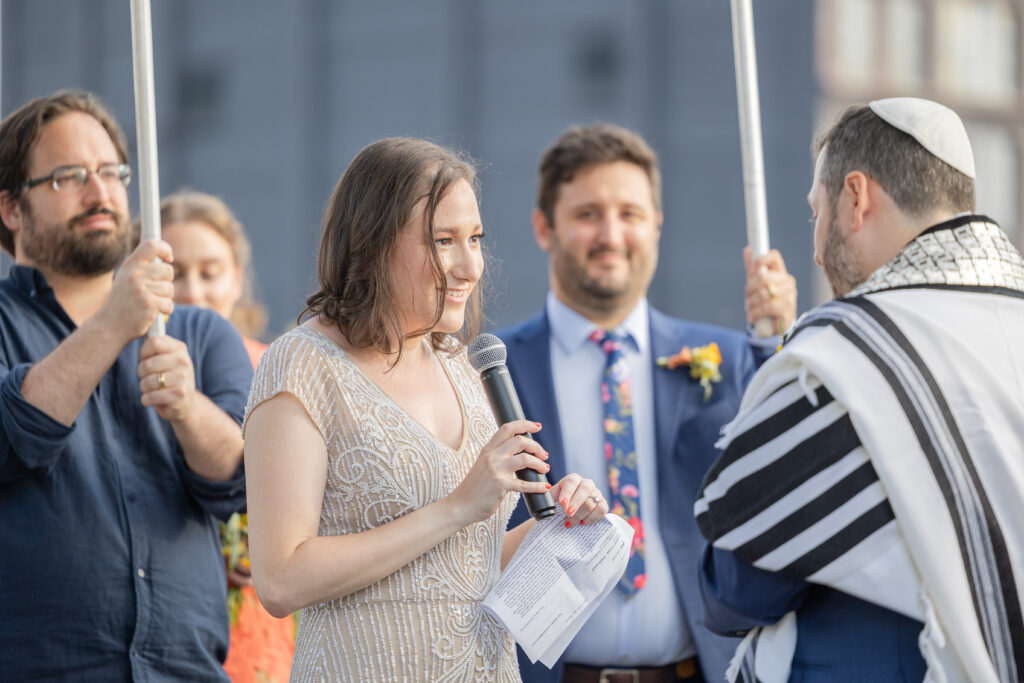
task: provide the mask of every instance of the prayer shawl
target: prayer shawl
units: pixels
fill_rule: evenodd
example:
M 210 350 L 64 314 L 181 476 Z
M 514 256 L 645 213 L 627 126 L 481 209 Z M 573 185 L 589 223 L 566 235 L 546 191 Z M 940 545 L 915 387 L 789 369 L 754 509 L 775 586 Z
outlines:
M 1024 261 L 1002 231 L 985 216 L 960 215 L 923 233 L 849 296 L 814 309 L 796 324 L 781 350 L 752 379 L 735 420 L 723 429 L 722 455 L 708 473 L 694 510 L 701 531 L 717 548 L 727 550 L 765 570 L 784 573 L 833 588 L 922 621 L 921 650 L 929 669 L 926 681 L 1024 681 L 1024 621 L 1018 587 L 1024 585 Z M 738 648 L 729 678 L 774 683 L 788 680 L 796 639 L 796 615 L 792 612 L 775 625 L 752 631 Z

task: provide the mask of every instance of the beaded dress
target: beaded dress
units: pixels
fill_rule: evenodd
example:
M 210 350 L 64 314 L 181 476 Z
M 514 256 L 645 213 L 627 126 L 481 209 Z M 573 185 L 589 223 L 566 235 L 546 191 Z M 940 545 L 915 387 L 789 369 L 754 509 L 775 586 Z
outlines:
M 436 439 L 371 381 L 333 341 L 306 326 L 299 326 L 273 343 L 260 362 L 250 394 L 246 420 L 256 406 L 282 392 L 292 394 L 303 406 L 327 443 L 328 467 L 318 533 L 322 536 L 356 533 L 375 528 L 448 495 L 464 478 L 481 449 L 497 429 L 479 381 L 462 349 L 452 356 L 457 342 L 450 337 L 436 354 L 456 392 L 463 414 L 462 444 L 456 451 Z M 479 605 L 500 574 L 500 551 L 504 531 L 519 494 L 508 494 L 492 517 L 468 526 L 391 575 L 355 593 L 303 609 L 291 674 L 291 681 L 472 681 L 519 682 L 519 675 L 513 640 Z

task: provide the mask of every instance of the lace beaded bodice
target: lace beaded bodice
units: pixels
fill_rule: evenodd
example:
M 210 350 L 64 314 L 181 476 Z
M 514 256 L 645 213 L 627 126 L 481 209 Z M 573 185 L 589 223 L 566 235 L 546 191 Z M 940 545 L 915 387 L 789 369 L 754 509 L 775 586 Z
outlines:
M 329 463 L 318 533 L 322 536 L 357 533 L 383 525 L 409 512 L 447 496 L 467 474 L 478 453 L 497 429 L 481 386 L 463 350 L 453 356 L 448 352 L 456 342 L 450 338 L 437 354 L 456 392 L 463 410 L 463 442 L 457 452 L 436 439 L 371 381 L 336 344 L 313 330 L 301 325 L 273 343 L 261 360 L 254 379 L 246 414 L 278 393 L 287 392 L 299 399 L 326 442 Z M 291 675 L 292 681 L 520 681 L 513 640 L 479 605 L 500 573 L 500 551 L 504 530 L 518 497 L 511 493 L 488 520 L 471 524 L 388 577 L 357 592 L 303 609 Z

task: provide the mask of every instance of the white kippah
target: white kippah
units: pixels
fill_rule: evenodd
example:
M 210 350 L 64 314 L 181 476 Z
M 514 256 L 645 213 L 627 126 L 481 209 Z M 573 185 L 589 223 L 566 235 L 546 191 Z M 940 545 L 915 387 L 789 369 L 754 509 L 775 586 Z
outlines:
M 910 135 L 934 156 L 971 178 L 975 179 L 975 167 L 972 149 L 964 126 L 958 115 L 949 108 L 935 102 L 918 98 L 902 97 L 872 101 L 869 105 L 873 112 L 889 124 Z

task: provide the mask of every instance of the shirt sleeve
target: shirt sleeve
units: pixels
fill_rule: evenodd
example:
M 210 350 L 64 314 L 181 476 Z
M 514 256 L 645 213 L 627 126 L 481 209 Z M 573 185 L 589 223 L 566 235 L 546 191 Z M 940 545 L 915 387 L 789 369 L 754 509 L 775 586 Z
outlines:
M 746 334 L 747 342 L 754 356 L 756 368 L 759 368 L 765 361 L 776 353 L 782 343 L 783 339 L 782 335 L 775 335 L 768 337 L 760 337 L 756 332 L 754 326 L 748 323 L 746 327 Z
M 189 347 L 195 370 L 196 388 L 240 426 L 252 378 L 252 366 L 239 334 L 227 321 L 208 311 L 196 311 L 198 322 L 196 333 L 182 335 Z M 232 513 L 245 510 L 245 482 L 244 465 L 240 465 L 232 478 L 226 481 L 215 481 L 204 478 L 191 471 L 182 456 L 180 467 L 185 488 L 206 511 L 218 519 L 226 520 Z
M 27 401 L 22 394 L 21 388 L 24 378 L 32 365 L 28 363 L 16 365 L 4 374 L 0 384 L 0 481 L 12 481 L 29 473 L 49 473 L 67 450 L 67 442 L 74 428 L 63 424 Z
M 714 548 L 706 543 L 702 554 L 699 575 L 701 595 L 705 606 L 704 625 L 717 635 L 741 637 L 754 627 L 774 624 L 786 614 L 800 608 L 810 586 L 802 580 L 759 569 L 730 552 Z

